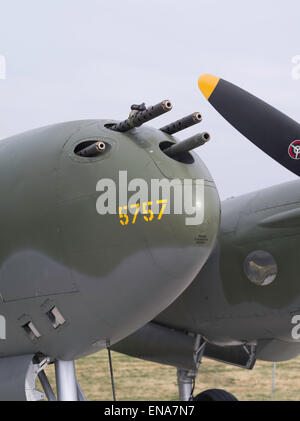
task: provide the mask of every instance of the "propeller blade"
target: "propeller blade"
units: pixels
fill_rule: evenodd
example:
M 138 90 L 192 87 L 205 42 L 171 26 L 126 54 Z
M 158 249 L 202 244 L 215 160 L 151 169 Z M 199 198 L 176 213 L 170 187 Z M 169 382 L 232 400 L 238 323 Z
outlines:
M 203 74 L 199 79 L 198 84 L 201 91 L 215 109 L 234 127 L 254 144 L 279 163 L 294 173 L 300 176 L 300 125 L 295 121 L 260 99 L 244 90 L 224 80 L 208 74 Z

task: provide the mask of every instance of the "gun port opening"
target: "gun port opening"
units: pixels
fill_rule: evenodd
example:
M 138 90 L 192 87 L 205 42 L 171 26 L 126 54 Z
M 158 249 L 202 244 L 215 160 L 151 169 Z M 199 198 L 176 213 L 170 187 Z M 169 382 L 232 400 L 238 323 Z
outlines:
M 175 155 L 171 156 L 170 156 L 166 154 L 170 159 L 173 159 L 178 162 L 186 164 L 192 164 L 194 163 L 194 159 L 192 155 L 188 152 L 181 152 Z M 173 145 L 175 144 L 175 143 L 168 141 L 164 141 L 160 143 L 159 146 L 162 152 L 163 152 Z
M 116 126 L 116 123 L 108 123 L 104 125 L 105 128 L 110 129 L 114 126 Z
M 97 157 L 102 154 L 107 150 L 109 149 L 109 145 L 106 143 L 102 141 L 96 140 L 87 140 L 89 141 L 84 141 L 80 143 L 75 147 L 74 152 L 77 155 L 82 157 L 89 158 Z

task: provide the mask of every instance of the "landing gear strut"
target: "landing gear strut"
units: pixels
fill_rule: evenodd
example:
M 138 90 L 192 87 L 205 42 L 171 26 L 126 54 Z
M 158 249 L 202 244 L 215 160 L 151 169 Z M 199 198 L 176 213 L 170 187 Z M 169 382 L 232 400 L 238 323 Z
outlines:
M 199 367 L 201 363 L 205 347 L 207 342 L 199 335 L 196 336 L 194 350 L 194 354 L 195 370 L 189 370 L 178 368 L 177 373 L 179 396 L 179 401 L 237 401 L 237 398 L 235 396 L 224 390 L 218 389 L 212 389 L 202 392 L 194 397 L 193 396 L 194 389 Z
M 197 371 L 178 369 L 177 372 L 178 385 L 179 393 L 179 400 L 182 401 L 189 401 L 193 400 L 193 393 L 195 381 L 197 375 Z
M 75 367 L 74 361 L 65 361 L 59 360 L 55 362 L 55 370 L 57 393 L 57 401 L 87 401 L 76 378 Z M 45 393 L 49 401 L 55 401 L 56 399 L 55 395 L 50 385 L 46 375 L 44 371 L 39 373 L 39 378 L 42 385 Z
M 179 400 L 182 401 L 237 401 L 237 398 L 235 396 L 224 390 L 218 389 L 210 389 L 200 393 L 194 397 L 193 396 L 194 389 L 197 371 L 178 369 L 177 371 L 179 394 Z
M 61 360 L 55 362 L 55 370 L 57 390 L 58 400 L 61 401 L 78 401 L 77 390 L 77 384 L 75 372 L 75 368 L 74 361 L 59 361 Z
M 201 335 L 196 335 L 195 340 L 193 356 L 195 364 L 195 370 L 187 370 L 178 368 L 177 373 L 178 384 L 179 394 L 179 401 L 189 401 L 193 400 L 193 394 L 194 388 L 199 366 L 200 366 L 205 347 L 207 342 Z

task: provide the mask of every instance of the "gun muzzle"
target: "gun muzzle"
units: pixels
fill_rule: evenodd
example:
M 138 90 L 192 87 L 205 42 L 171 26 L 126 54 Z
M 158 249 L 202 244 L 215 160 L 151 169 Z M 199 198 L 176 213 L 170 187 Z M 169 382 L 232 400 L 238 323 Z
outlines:
M 116 131 L 121 132 L 125 132 L 130 130 L 136 127 L 138 127 L 147 122 L 165 113 L 170 111 L 172 109 L 172 105 L 169 100 L 165 100 L 160 103 L 150 107 L 143 111 L 138 111 L 134 113 L 127 119 L 110 127 L 110 129 Z
M 208 132 L 203 132 L 203 133 L 195 135 L 176 144 L 175 144 L 164 150 L 164 153 L 170 157 L 173 157 L 177 155 L 182 153 L 187 152 L 201 146 L 210 140 L 210 136 Z
M 99 141 L 77 152 L 78 155 L 85 157 L 94 157 L 99 155 L 105 151 L 106 147 L 105 143 L 101 141 Z
M 200 113 L 198 112 L 194 112 L 196 113 L 191 114 L 165 126 L 159 129 L 162 131 L 170 135 L 174 134 L 180 131 L 199 123 L 202 121 L 202 117 Z

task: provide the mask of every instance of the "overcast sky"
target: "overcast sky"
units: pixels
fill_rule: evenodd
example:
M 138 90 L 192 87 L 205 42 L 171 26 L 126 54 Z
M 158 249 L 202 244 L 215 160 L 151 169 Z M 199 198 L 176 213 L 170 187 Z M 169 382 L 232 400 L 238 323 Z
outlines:
M 186 130 L 179 135 L 181 139 L 200 130 L 208 130 L 213 139 L 197 151 L 212 173 L 222 198 L 240 194 L 297 178 L 264 154 L 233 129 L 206 101 L 197 87 L 197 77 L 203 73 L 211 73 L 226 79 L 252 92 L 297 120 L 299 116 L 300 81 L 292 78 L 292 57 L 300 54 L 300 0 L 253 0 L 249 1 L 227 0 L 87 0 L 0 0 L 0 55 L 5 57 L 7 65 L 6 80 L 0 80 L 0 138 L 48 124 L 77 119 L 106 118 L 125 119 L 132 103 L 146 102 L 148 106 L 168 97 L 174 105 L 173 111 L 150 124 L 157 127 L 194 111 L 200 111 L 205 118 L 199 127 Z

